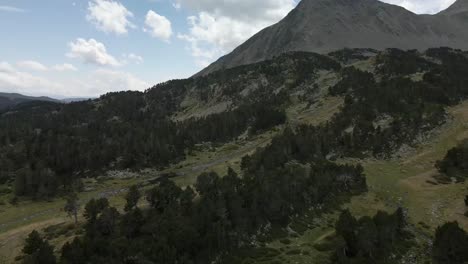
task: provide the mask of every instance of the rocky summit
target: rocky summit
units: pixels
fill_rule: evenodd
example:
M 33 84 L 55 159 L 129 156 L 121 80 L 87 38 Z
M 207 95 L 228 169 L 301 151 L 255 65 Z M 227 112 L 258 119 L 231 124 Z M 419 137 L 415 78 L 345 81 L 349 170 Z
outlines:
M 282 20 L 276 24 L 261 31 L 241 45 L 229 54 L 221 58 L 196 75 L 205 75 L 214 71 L 262 61 L 290 51 L 303 51 L 325 53 L 345 48 L 370 48 L 380 50 L 388 48 L 413 49 L 424 50 L 428 48 L 443 46 L 462 49 L 468 49 L 468 0 L 459 0 L 446 10 L 434 15 L 418 15 L 398 6 L 388 4 L 375 0 L 304 0 Z

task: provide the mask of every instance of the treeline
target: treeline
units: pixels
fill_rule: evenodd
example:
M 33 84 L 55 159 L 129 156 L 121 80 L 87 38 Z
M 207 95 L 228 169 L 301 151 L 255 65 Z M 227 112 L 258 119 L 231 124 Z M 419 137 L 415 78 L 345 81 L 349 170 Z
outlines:
M 343 239 L 345 243 L 343 247 L 338 247 L 333 257 L 334 263 L 367 263 L 372 264 L 384 261 L 389 260 L 392 255 L 396 258 L 394 251 L 396 247 L 406 240 L 411 239 L 411 235 L 406 229 L 406 221 L 403 209 L 400 208 L 392 214 L 380 210 L 373 218 L 367 216 L 357 219 L 347 210 L 342 212 L 335 226 L 336 235 Z
M 182 189 L 169 180 L 162 180 L 160 184 L 147 192 L 145 198 L 150 206 L 144 210 L 138 208 L 138 201 L 141 196 L 137 188 L 132 188 L 127 197 L 126 212 L 122 215 L 114 208 L 110 207 L 106 199 L 92 200 L 86 204 L 84 215 L 86 219 L 83 236 L 65 244 L 61 250 L 59 262 L 68 264 L 81 263 L 207 263 L 221 260 L 234 249 L 250 245 L 258 236 L 269 232 L 269 227 L 286 227 L 293 215 L 300 214 L 314 206 L 332 201 L 337 195 L 347 195 L 365 190 L 365 182 L 361 167 L 342 166 L 324 162 L 324 164 L 306 165 L 290 163 L 272 175 L 260 174 L 241 178 L 230 168 L 226 176 L 220 177 L 215 173 L 204 173 L 199 176 L 194 186 Z M 48 246 L 36 246 L 37 251 L 23 250 L 25 263 L 35 254 L 46 255 L 50 251 Z M 329 171 L 329 181 L 322 181 L 324 171 Z M 341 175 L 348 174 L 347 182 Z M 38 259 L 36 263 L 49 263 Z M 26 247 L 30 248 L 28 240 Z
M 96 175 L 105 169 L 118 169 L 152 167 L 161 167 L 185 158 L 185 152 L 196 144 L 208 141 L 217 142 L 225 142 L 236 138 L 249 129 L 253 134 L 285 122 L 286 116 L 280 100 L 275 99 L 278 95 L 264 96 L 256 102 L 225 112 L 180 122 L 174 122 L 166 118 L 160 119 L 151 112 L 140 110 L 143 104 L 138 93 L 129 92 L 116 95 L 106 95 L 99 101 L 93 101 L 68 105 L 53 105 L 57 110 L 48 114 L 33 114 L 28 111 L 5 116 L 0 119 L 0 124 L 6 128 L 0 131 L 0 141 L 4 143 L 0 157 L 0 179 L 2 183 L 14 177 L 15 195 L 45 198 L 55 195 L 59 189 L 70 190 L 80 177 Z M 98 111 L 92 104 L 99 104 Z
M 449 150 L 444 158 L 436 163 L 436 167 L 440 173 L 443 173 L 449 177 L 457 179 L 458 182 L 464 182 L 468 177 L 468 140 L 465 140 L 456 147 Z

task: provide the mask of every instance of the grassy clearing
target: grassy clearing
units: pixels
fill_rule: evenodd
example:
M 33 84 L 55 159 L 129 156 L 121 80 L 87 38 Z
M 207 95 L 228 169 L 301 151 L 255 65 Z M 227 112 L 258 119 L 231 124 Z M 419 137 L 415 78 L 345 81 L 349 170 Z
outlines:
M 325 97 L 311 106 L 306 103 L 295 104 L 294 106 L 290 107 L 287 111 L 288 120 L 293 124 L 298 124 L 319 125 L 327 121 L 335 114 L 339 112 L 341 107 L 344 103 L 344 99 L 340 97 Z
M 206 148 L 200 151 L 197 151 L 188 156 L 185 160 L 162 172 L 173 172 L 181 175 L 173 179 L 176 184 L 180 186 L 184 186 L 193 185 L 200 174 L 204 172 L 214 171 L 222 177 L 227 171 L 228 167 L 232 167 L 235 171 L 240 172 L 240 163 L 243 156 L 253 153 L 258 148 L 263 147 L 270 143 L 271 139 L 280 131 L 280 127 L 267 132 L 248 139 L 249 140 L 242 139 L 218 147 Z
M 439 133 L 431 138 L 412 152 L 405 155 L 401 158 L 388 161 L 367 161 L 363 163 L 367 175 L 368 183 L 372 191 L 390 207 L 400 204 L 408 208 L 410 219 L 415 223 L 423 222 L 433 229 L 447 221 L 458 221 L 464 228 L 468 230 L 468 218 L 463 216 L 464 209 L 463 198 L 468 192 L 468 183 L 456 184 L 435 184 L 433 177 L 438 174 L 434 166 L 435 162 L 443 158 L 448 150 L 456 146 L 459 142 L 468 137 L 468 101 L 460 105 L 449 109 L 449 113 L 453 116 L 453 120 L 447 125 L 440 129 Z

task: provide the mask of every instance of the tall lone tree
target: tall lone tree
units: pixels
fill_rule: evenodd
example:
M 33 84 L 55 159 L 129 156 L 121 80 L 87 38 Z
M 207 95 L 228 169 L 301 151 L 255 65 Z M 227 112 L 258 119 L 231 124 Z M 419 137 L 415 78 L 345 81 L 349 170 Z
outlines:
M 64 208 L 65 212 L 67 212 L 70 217 L 74 217 L 75 224 L 79 223 L 78 222 L 78 217 L 79 203 L 79 199 L 76 193 L 70 193 L 68 197 L 66 199 L 66 203 Z
M 141 197 L 141 194 L 137 186 L 136 185 L 132 185 L 134 186 L 131 186 L 128 192 L 125 197 L 126 201 L 126 204 L 124 210 L 127 212 L 132 210 L 137 207 L 138 202 Z

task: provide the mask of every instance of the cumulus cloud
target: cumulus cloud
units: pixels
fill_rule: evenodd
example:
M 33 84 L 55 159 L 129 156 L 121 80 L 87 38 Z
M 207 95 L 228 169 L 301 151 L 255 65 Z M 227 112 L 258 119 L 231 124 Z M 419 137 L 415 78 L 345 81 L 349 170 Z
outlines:
M 120 66 L 121 64 L 118 60 L 108 53 L 106 48 L 104 44 L 99 42 L 94 39 L 87 40 L 79 38 L 75 41 L 69 43 L 70 50 L 66 57 L 80 59 L 86 63 L 99 65 L 102 66 Z
M 21 71 L 17 69 L 13 66 L 7 62 L 0 62 L 0 90 L 8 92 L 20 92 L 30 94 L 50 94 L 51 91 L 63 91 L 64 86 L 59 83 L 51 81 L 46 78 Z
M 131 90 L 137 90 L 142 91 L 150 87 L 149 83 L 128 72 L 105 69 L 99 69 L 82 75 L 78 78 L 74 76 L 65 78 L 59 75 L 46 77 L 22 71 L 17 68 L 13 65 L 5 61 L 0 61 L 0 90 L 4 92 L 10 92 L 37 95 L 59 96 L 72 97 L 78 96 L 81 97 L 95 97 L 103 94 L 109 92 Z M 58 70 L 60 69 L 69 70 L 74 69 L 73 65 L 67 64 L 53 66 Z
M 422 14 L 434 14 L 439 12 L 447 8 L 457 0 L 430 0 L 432 1 L 425 0 L 380 0 L 384 2 L 401 6 L 415 13 Z
M 119 91 L 131 90 L 135 90 L 142 91 L 150 87 L 150 84 L 128 72 L 117 71 L 105 69 L 99 69 L 94 72 L 88 77 L 87 83 L 84 84 L 84 88 L 86 89 L 88 94 L 97 96 L 108 92 Z
M 36 61 L 28 60 L 24 61 L 21 61 L 17 63 L 17 66 L 24 69 L 36 71 L 47 71 L 48 69 L 48 67 Z
M 76 71 L 78 70 L 74 65 L 66 63 L 62 64 L 58 64 L 52 67 L 55 70 L 60 72 L 71 71 Z
M 114 33 L 118 35 L 127 34 L 129 28 L 135 27 L 129 20 L 133 15 L 125 6 L 118 2 L 110 0 L 94 0 L 88 3 L 88 13 L 86 17 L 88 21 L 93 22 L 98 29 L 107 33 Z
M 196 11 L 197 15 L 188 17 L 189 30 L 188 33 L 178 35 L 179 38 L 188 42 L 191 53 L 199 66 L 205 66 L 213 61 L 218 57 L 233 50 L 237 46 L 262 29 L 281 20 L 286 14 L 294 8 L 297 4 L 295 0 L 266 0 L 262 1 L 240 0 L 236 1 L 228 0 L 177 0 L 176 4 L 189 9 Z
M 7 62 L 1 61 L 0 64 L 0 73 L 10 73 L 15 71 L 15 69 L 12 65 Z
M 97 97 L 108 92 L 112 92 L 132 90 L 143 91 L 151 86 L 150 84 L 134 75 L 127 72 L 104 69 L 98 69 L 79 79 L 70 79 L 66 81 L 70 91 L 74 93 L 66 96 L 85 97 Z
M 164 16 L 160 15 L 155 12 L 151 10 L 147 13 L 145 20 L 145 26 L 143 30 L 148 33 L 153 37 L 161 39 L 168 42 L 173 33 L 172 30 L 171 22 Z

